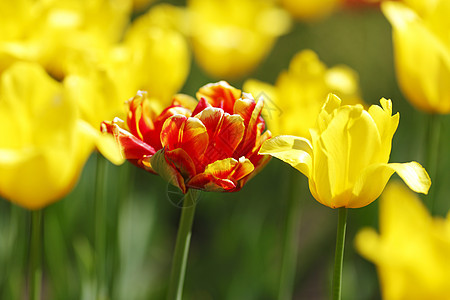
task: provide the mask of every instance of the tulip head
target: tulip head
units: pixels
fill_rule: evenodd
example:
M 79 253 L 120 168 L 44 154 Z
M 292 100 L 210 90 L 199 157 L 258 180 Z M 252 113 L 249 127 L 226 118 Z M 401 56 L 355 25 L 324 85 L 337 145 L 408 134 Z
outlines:
M 329 93 L 337 94 L 342 100 L 344 104 L 351 104 L 362 103 L 360 93 L 357 73 L 348 67 L 342 65 L 329 68 L 321 61 L 316 53 L 311 50 L 302 50 L 292 58 L 288 69 L 281 72 L 274 86 L 260 81 L 249 79 L 244 84 L 244 90 L 250 92 L 254 95 L 266 98 L 265 119 L 269 128 L 274 135 L 285 134 L 300 136 L 310 138 L 309 129 L 314 127 L 317 117 L 326 98 Z
M 2 74 L 0 81 L 0 148 L 0 196 L 29 209 L 39 209 L 61 198 L 71 191 L 77 180 L 84 164 L 94 147 L 95 134 L 91 132 L 85 122 L 78 119 L 76 104 L 66 95 L 63 85 L 50 77 L 39 65 L 31 63 L 15 63 Z
M 290 136 L 278 136 L 264 143 L 260 151 L 261 154 L 270 154 L 290 164 L 308 177 L 310 190 L 315 199 L 321 203 L 332 208 L 344 207 L 353 208 L 363 207 L 371 203 L 380 195 L 391 175 L 395 172 L 416 192 L 427 193 L 431 183 L 427 173 L 418 163 L 414 162 L 399 164 L 388 164 L 390 154 L 392 138 L 397 128 L 399 120 L 399 114 L 392 115 L 392 104 L 390 100 L 380 99 L 381 107 L 373 104 L 367 111 L 360 105 L 351 105 L 341 106 L 339 98 L 334 95 L 330 94 L 319 115 L 315 128 L 311 130 L 311 140 Z
M 406 1 L 410 6 L 401 3 L 391 2 L 381 3 L 383 12 L 392 25 L 395 63 L 398 82 L 400 87 L 407 99 L 418 109 L 431 113 L 450 114 L 450 87 L 448 83 L 450 79 L 450 39 L 448 32 L 450 25 L 448 16 L 450 12 L 450 3 L 446 0 L 439 0 L 426 2 L 410 0 Z
M 158 174 L 185 193 L 190 188 L 212 191 L 237 191 L 268 161 L 268 157 L 258 154 L 261 144 L 271 136 L 270 131 L 265 131 L 265 123 L 261 116 L 263 101 L 255 101 L 250 94 L 243 93 L 224 82 L 203 86 L 197 93 L 198 102 L 186 95 L 176 95 L 171 105 L 158 114 L 144 92 L 140 92 L 128 102 L 129 108 L 126 126 L 118 120 L 102 123 L 102 130 L 113 135 L 122 149 L 124 157 L 136 165 L 150 172 Z
M 276 7 L 272 1 L 246 0 L 190 0 L 187 7 L 189 23 L 188 33 L 191 38 L 194 55 L 198 64 L 210 75 L 217 78 L 234 79 L 241 77 L 253 71 L 268 54 L 279 36 L 287 32 L 290 26 L 289 15 L 281 9 Z
M 450 299 L 450 258 L 448 254 L 450 250 L 450 213 L 446 219 L 437 218 L 433 219 L 417 196 L 400 183 L 392 183 L 387 186 L 380 200 L 379 224 L 380 230 L 379 235 L 374 229 L 364 228 L 357 234 L 355 242 L 357 249 L 361 255 L 375 264 L 377 268 L 383 299 Z

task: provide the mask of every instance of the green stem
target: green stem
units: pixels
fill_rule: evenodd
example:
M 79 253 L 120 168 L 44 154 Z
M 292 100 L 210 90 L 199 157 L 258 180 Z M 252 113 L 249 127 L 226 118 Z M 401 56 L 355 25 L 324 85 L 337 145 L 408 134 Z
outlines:
M 299 242 L 299 236 L 302 212 L 301 207 L 301 200 L 297 197 L 299 189 L 303 190 L 305 178 L 302 178 L 297 170 L 290 170 L 289 176 L 288 199 L 286 224 L 284 240 L 283 253 L 278 300 L 288 300 L 293 299 L 293 293 L 296 271 Z
M 170 300 L 178 300 L 182 299 L 182 295 L 185 273 L 188 254 L 191 236 L 191 230 L 195 212 L 198 191 L 191 189 L 189 189 L 183 200 L 183 206 L 178 230 L 173 258 L 172 267 L 167 299 Z
M 30 266 L 31 268 L 31 276 L 30 291 L 29 298 L 33 300 L 37 300 L 41 299 L 42 272 L 42 214 L 42 210 L 31 211 L 32 224 L 31 222 L 31 242 L 30 240 L 31 258 Z
M 344 207 L 340 207 L 342 208 L 338 208 L 338 223 L 336 243 L 335 261 L 333 277 L 332 290 L 332 300 L 340 300 L 341 298 L 342 279 L 343 261 L 346 228 L 347 218 L 347 213 L 348 209 Z
M 429 175 L 433 183 L 430 189 L 429 193 L 427 197 L 427 205 L 431 214 L 433 213 L 435 198 L 436 186 L 437 172 L 438 160 L 439 156 L 440 138 L 441 127 L 439 115 L 435 114 L 430 114 L 428 121 L 428 128 L 426 142 L 427 146 L 426 161 L 426 168 Z
M 95 200 L 95 264 L 96 276 L 97 282 L 96 299 L 107 299 L 106 276 L 106 229 L 107 231 L 106 222 L 106 212 L 107 206 L 105 194 L 106 160 L 99 153 L 97 156 L 96 177 Z

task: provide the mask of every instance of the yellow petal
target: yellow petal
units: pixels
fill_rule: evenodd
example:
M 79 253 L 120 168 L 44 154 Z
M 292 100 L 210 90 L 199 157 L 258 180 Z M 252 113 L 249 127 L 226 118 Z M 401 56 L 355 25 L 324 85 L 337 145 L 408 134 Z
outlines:
M 348 207 L 354 208 L 366 206 L 378 198 L 392 175 L 395 171 L 413 191 L 426 194 L 431 184 L 431 181 L 427 173 L 423 167 L 416 162 L 410 162 L 408 163 L 402 163 L 380 164 L 373 165 L 366 169 L 356 183 L 353 189 L 353 197 L 349 202 Z
M 299 137 L 285 135 L 281 135 L 270 139 L 264 142 L 260 149 L 259 154 L 267 154 L 277 158 L 289 164 L 304 174 L 305 176 L 310 177 L 311 170 L 312 166 L 312 147 L 309 141 L 306 139 Z
M 443 38 L 439 32 L 428 26 L 427 21 L 423 20 L 411 9 L 401 3 L 386 2 L 381 4 L 383 12 L 391 23 L 393 27 L 394 50 L 397 76 L 400 87 L 408 100 L 419 109 L 429 112 L 440 113 L 450 113 L 450 90 L 447 83 L 450 79 L 450 55 L 447 32 Z M 440 24 L 439 28 L 446 25 Z M 428 20 L 432 23 L 435 20 Z
M 381 149 L 377 153 L 378 158 L 373 162 L 388 162 L 391 150 L 392 139 L 395 132 L 398 126 L 399 122 L 399 112 L 392 116 L 392 104 L 391 100 L 387 100 L 383 98 L 380 100 L 381 106 L 375 105 L 371 106 L 368 111 L 371 116 L 376 124 L 380 136 L 381 142 Z

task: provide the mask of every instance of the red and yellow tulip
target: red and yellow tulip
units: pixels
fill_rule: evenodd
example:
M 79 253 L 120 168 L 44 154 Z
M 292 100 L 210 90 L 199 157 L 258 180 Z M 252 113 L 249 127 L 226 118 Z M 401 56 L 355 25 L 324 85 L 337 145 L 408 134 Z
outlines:
M 144 92 L 140 92 L 128 102 L 129 107 L 126 124 L 118 119 L 111 122 L 103 122 L 102 131 L 113 135 L 122 149 L 124 157 L 136 165 L 150 172 L 158 174 L 185 193 L 190 188 L 211 191 L 238 191 L 270 158 L 257 154 L 264 141 L 271 137 L 270 131 L 265 131 L 265 123 L 261 115 L 263 100 L 255 101 L 251 95 L 244 93 L 223 81 L 218 83 L 204 85 L 197 93 L 198 102 L 186 95 L 176 95 L 171 105 L 158 114 Z

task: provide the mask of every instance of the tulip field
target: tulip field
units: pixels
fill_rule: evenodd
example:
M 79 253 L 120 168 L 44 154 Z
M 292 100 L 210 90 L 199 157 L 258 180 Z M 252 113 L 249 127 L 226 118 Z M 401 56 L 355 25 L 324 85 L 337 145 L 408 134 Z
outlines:
M 450 2 L 446 0 L 425 1 L 405 0 L 186 0 L 157 1 L 147 0 L 0 0 L 0 235 L 0 299 L 61 300 L 219 299 L 280 300 L 300 299 L 399 300 L 450 299 L 450 158 Z

